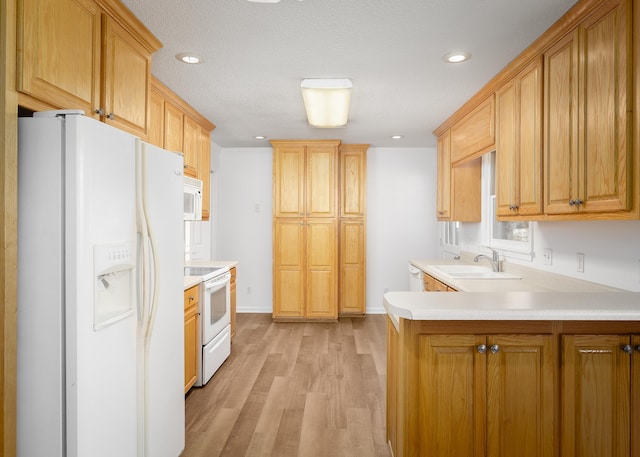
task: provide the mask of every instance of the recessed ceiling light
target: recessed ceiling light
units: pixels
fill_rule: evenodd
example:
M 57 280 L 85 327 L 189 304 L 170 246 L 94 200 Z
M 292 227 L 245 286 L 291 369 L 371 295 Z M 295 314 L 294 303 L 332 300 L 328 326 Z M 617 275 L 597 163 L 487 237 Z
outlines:
M 195 64 L 202 63 L 203 59 L 195 54 L 191 53 L 180 53 L 175 56 L 179 61 L 180 61 L 184 63 L 191 64 Z
M 402 137 L 402 135 L 395 135 L 391 136 L 391 139 L 401 139 Z
M 465 52 L 461 52 L 455 51 L 457 52 L 452 52 L 448 53 L 443 56 L 443 60 L 448 63 L 460 63 L 465 61 L 471 58 L 471 54 Z
M 253 137 L 257 140 L 262 140 L 268 138 L 265 136 L 258 135 L 258 136 Z

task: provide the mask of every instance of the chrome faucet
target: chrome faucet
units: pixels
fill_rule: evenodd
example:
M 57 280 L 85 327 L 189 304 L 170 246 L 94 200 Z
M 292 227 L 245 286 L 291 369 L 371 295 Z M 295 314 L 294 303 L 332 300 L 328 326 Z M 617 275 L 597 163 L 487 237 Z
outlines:
M 478 255 L 474 258 L 474 262 L 478 262 L 481 258 L 485 258 L 491 261 L 492 266 L 492 270 L 495 272 L 499 272 L 500 270 L 499 255 L 498 251 L 492 248 L 488 247 L 485 247 L 488 249 L 492 251 L 492 257 L 490 258 L 489 256 L 482 254 Z

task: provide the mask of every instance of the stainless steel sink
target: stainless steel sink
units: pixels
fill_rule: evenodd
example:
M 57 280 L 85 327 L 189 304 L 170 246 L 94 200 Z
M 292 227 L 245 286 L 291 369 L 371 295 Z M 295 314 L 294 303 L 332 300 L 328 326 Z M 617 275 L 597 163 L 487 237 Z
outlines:
M 448 277 L 452 279 L 521 279 L 521 277 L 513 274 L 502 272 L 495 272 L 490 269 L 483 266 L 458 264 L 454 265 L 430 265 L 429 268 L 436 274 L 440 274 Z

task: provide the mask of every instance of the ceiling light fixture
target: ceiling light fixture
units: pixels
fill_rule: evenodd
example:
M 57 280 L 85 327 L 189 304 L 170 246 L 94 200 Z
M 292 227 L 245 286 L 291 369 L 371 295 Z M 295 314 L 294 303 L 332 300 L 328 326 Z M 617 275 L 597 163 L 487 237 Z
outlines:
M 262 140 L 268 138 L 265 136 L 260 135 L 253 137 L 257 140 Z
M 471 58 L 471 54 L 464 52 L 452 52 L 448 53 L 443 56 L 443 60 L 448 63 L 460 63 L 468 60 Z
M 402 135 L 395 135 L 391 136 L 391 139 L 401 139 L 402 137 Z
M 195 54 L 186 52 L 184 53 L 180 53 L 175 56 L 178 60 L 184 63 L 189 64 L 198 64 L 203 62 L 203 59 Z
M 311 126 L 329 128 L 341 127 L 347 125 L 352 85 L 351 79 L 303 79 L 301 83 L 302 94 L 308 121 Z

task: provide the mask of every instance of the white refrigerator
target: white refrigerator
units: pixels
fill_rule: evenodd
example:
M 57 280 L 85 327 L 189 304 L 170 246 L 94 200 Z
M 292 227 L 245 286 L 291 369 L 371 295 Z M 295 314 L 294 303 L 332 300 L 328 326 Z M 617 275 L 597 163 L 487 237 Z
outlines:
M 18 215 L 17 448 L 19 457 L 59 456 L 78 457 L 176 457 L 184 450 L 183 259 L 182 156 L 154 147 L 129 134 L 75 112 L 47 112 L 36 117 L 19 119 Z

